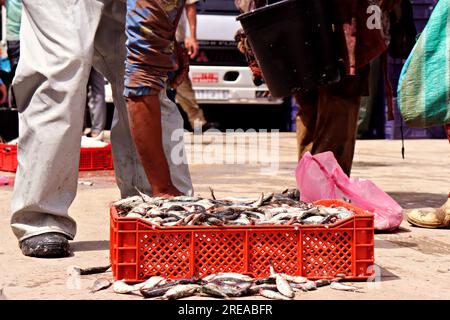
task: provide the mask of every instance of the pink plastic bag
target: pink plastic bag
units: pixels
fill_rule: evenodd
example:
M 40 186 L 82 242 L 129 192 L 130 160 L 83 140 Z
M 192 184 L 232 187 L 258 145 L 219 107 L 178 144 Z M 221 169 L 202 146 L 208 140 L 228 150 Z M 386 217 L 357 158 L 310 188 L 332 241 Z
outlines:
M 352 204 L 375 214 L 375 230 L 392 231 L 398 228 L 403 219 L 403 210 L 398 203 L 369 180 L 354 178 L 350 179 L 343 171 L 339 165 L 332 152 L 326 152 L 312 156 L 308 151 L 303 156 L 296 169 L 296 179 L 302 201 L 311 202 L 323 199 L 343 199 L 350 200 Z
M 9 180 L 8 177 L 4 176 L 0 176 L 0 186 L 4 186 L 9 184 Z

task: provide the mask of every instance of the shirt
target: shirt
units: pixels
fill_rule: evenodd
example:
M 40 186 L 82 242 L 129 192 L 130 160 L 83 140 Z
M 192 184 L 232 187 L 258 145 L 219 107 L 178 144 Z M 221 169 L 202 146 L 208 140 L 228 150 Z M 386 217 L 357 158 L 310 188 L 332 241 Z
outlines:
M 188 23 L 187 16 L 185 8 L 180 18 L 176 34 L 176 41 L 179 42 L 184 42 L 186 38 L 186 35 L 188 27 Z M 185 5 L 190 5 L 194 4 L 200 0 L 187 0 Z
M 20 39 L 20 28 L 21 24 L 22 6 L 22 0 L 7 0 L 6 3 L 7 16 L 6 39 L 8 41 L 16 41 Z

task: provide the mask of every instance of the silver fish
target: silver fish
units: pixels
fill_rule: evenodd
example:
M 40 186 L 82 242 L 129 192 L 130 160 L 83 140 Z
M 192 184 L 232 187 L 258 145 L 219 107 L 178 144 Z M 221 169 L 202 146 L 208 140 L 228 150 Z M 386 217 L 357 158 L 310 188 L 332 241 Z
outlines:
M 119 200 L 113 203 L 114 204 L 112 205 L 121 210 L 130 210 L 136 206 L 143 203 L 143 201 L 141 197 L 139 196 L 132 196 L 134 197 L 130 197 L 123 199 Z
M 335 289 L 333 290 L 347 291 L 356 292 L 360 292 L 361 288 L 351 285 L 349 285 L 334 281 L 330 284 L 330 288 Z
M 129 218 L 143 218 L 143 215 L 135 212 L 131 212 L 129 213 L 124 217 Z
M 153 276 L 146 280 L 146 281 L 139 284 L 134 285 L 134 288 L 139 290 L 141 289 L 145 290 L 149 290 L 152 289 L 158 285 L 162 285 L 162 284 L 166 283 L 166 282 L 165 278 L 157 276 Z
M 322 216 L 311 216 L 301 221 L 305 224 L 314 224 L 314 225 L 318 224 L 322 224 L 327 218 Z
M 217 280 L 226 279 L 233 279 L 237 281 L 238 282 L 242 282 L 242 281 L 246 282 L 250 281 L 254 281 L 254 278 L 249 276 L 237 273 L 216 273 L 218 274 L 214 274 L 204 277 L 203 280 L 209 282 Z
M 275 291 L 270 290 L 266 289 L 260 289 L 259 294 L 264 297 L 269 299 L 280 300 L 293 300 L 282 294 Z
M 209 296 L 217 297 L 222 298 L 228 298 L 228 297 L 222 290 L 220 286 L 214 283 L 207 283 L 207 284 L 203 286 L 200 288 L 200 292 Z
M 168 290 L 162 297 L 162 299 L 168 300 L 179 299 L 191 296 L 195 294 L 200 288 L 201 287 L 200 285 L 192 284 L 187 284 L 185 285 L 178 285 Z
M 143 201 L 143 202 L 150 203 L 155 203 L 155 201 L 159 201 L 163 199 L 159 198 L 153 198 L 140 191 L 136 186 L 135 189 L 139 194 Z
M 252 285 L 248 290 L 248 294 L 250 295 L 254 295 L 258 294 L 261 289 L 266 290 L 268 290 L 277 291 L 277 287 L 276 284 L 260 284 L 258 285 Z
M 129 285 L 124 281 L 126 280 L 118 280 L 120 281 L 115 281 L 113 285 L 113 291 L 116 293 L 123 294 L 127 294 L 137 290 L 134 286 L 130 285 Z
M 315 281 L 316 287 L 322 287 L 327 286 L 331 284 L 331 281 L 326 279 L 320 279 L 322 280 L 317 280 Z
M 282 294 L 289 298 L 291 298 L 295 297 L 295 294 L 290 285 L 288 281 L 281 276 L 282 275 L 277 274 L 276 277 L 276 282 L 277 290 Z
M 103 278 L 99 278 L 101 279 L 97 279 L 89 289 L 91 293 L 92 293 L 105 289 L 109 288 L 112 284 L 112 283 L 109 279 Z
M 308 280 L 306 283 L 302 284 L 304 289 L 305 288 L 308 291 L 316 290 L 317 288 L 317 286 L 315 282 L 313 281 Z
M 261 207 L 264 201 L 264 193 L 261 193 L 261 194 L 258 198 L 254 203 L 252 206 L 255 208 L 257 208 Z
M 308 281 L 308 279 L 304 277 L 300 276 L 293 276 L 285 274 L 280 274 L 283 278 L 289 282 L 300 284 L 307 283 Z

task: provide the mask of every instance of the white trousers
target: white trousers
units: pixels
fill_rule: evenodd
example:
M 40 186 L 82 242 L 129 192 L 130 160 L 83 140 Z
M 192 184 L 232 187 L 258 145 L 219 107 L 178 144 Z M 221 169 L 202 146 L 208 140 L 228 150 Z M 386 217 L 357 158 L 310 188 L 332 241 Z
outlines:
M 86 99 L 86 88 L 92 65 L 105 76 L 112 85 L 115 105 L 115 113 L 111 135 L 116 179 L 123 198 L 136 194 L 135 187 L 151 195 L 151 189 L 135 149 L 128 125 L 126 105 L 123 97 L 125 49 L 125 26 L 126 2 L 122 0 L 23 0 L 23 10 L 21 32 L 21 56 L 13 86 L 19 111 L 19 125 L 18 166 L 12 203 L 11 227 L 19 241 L 37 235 L 49 232 L 60 232 L 73 239 L 76 232 L 76 223 L 68 214 L 68 209 L 76 196 L 81 137 Z M 163 130 L 163 141 L 166 157 L 169 163 L 173 185 L 186 194 L 193 194 L 189 171 L 185 161 L 181 164 L 175 164 L 170 157 L 173 148 L 184 150 L 182 137 L 173 142 L 171 138 L 173 131 L 183 127 L 183 121 L 175 104 L 170 101 L 163 90 L 160 95 Z

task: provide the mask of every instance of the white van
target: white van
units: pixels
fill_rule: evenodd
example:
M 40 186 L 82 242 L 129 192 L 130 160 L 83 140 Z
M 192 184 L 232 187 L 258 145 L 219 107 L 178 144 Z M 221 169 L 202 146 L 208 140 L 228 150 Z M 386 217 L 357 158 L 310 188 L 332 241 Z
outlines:
M 237 104 L 266 104 L 281 105 L 284 100 L 267 98 L 268 88 L 264 85 L 258 87 L 253 84 L 253 76 L 245 60 L 245 56 L 238 51 L 234 37 L 237 30 L 242 27 L 236 19 L 240 12 L 236 8 L 233 0 L 206 0 L 197 2 L 197 36 L 200 46 L 199 55 L 191 61 L 190 74 L 197 100 L 199 104 L 222 104 L 226 103 Z

